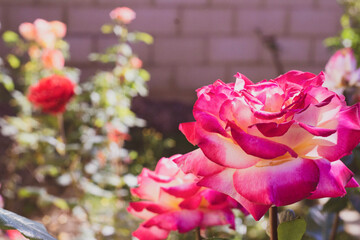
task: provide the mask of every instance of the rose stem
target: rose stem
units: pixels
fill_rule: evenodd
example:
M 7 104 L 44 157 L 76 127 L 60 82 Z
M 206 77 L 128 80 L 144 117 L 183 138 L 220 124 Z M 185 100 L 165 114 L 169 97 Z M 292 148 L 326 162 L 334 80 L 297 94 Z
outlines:
M 58 125 L 61 139 L 65 145 L 66 142 L 66 139 L 64 127 L 63 114 L 57 114 Z
M 272 206 L 269 210 L 270 229 L 270 239 L 273 240 L 278 240 L 277 231 L 278 224 L 277 223 L 277 208 L 276 206 Z
M 202 240 L 202 238 L 200 233 L 200 229 L 198 226 L 196 229 L 195 235 L 196 233 L 196 240 Z
M 337 234 L 337 230 L 339 223 L 339 212 L 337 212 L 335 216 L 334 221 L 332 227 L 331 235 L 330 236 L 330 240 L 335 240 Z

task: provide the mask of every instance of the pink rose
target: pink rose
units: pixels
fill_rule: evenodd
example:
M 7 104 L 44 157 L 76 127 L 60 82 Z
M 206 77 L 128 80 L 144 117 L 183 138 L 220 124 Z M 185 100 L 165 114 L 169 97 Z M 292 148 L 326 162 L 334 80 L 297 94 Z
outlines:
M 111 19 L 119 21 L 125 24 L 129 24 L 130 22 L 136 18 L 136 13 L 131 9 L 127 7 L 118 7 L 110 12 L 110 17 Z
M 180 129 L 191 143 L 200 147 L 198 149 L 174 160 L 186 174 L 190 172 L 201 178 L 198 184 L 229 195 L 236 200 L 258 220 L 263 216 L 272 205 L 281 206 L 291 204 L 306 198 L 311 199 L 327 197 L 340 197 L 346 194 L 345 187 L 358 187 L 352 172 L 338 159 L 351 153 L 352 149 L 360 142 L 360 123 L 359 104 L 347 107 L 343 97 L 321 86 L 326 77 L 322 72 L 317 76 L 311 73 L 291 71 L 275 79 L 254 84 L 242 74 L 236 74 L 236 83 L 226 84 L 219 80 L 213 84 L 197 90 L 198 97 L 193 111 L 196 121 L 181 124 Z
M 42 57 L 41 57 L 44 67 L 50 69 L 54 68 L 57 69 L 61 69 L 64 67 L 64 63 L 65 63 L 64 57 L 61 51 L 54 49 L 45 49 L 42 54 Z
M 64 38 L 66 34 L 67 29 L 65 24 L 59 21 L 52 21 L 50 22 L 51 30 L 55 35 L 58 38 Z
M 36 36 L 36 32 L 35 28 L 33 24 L 28 22 L 26 22 L 21 24 L 20 23 L 19 30 L 20 34 L 27 40 L 32 41 L 30 40 L 35 40 Z
M 143 63 L 142 63 L 141 59 L 140 59 L 137 57 L 133 57 L 130 59 L 130 63 L 132 67 L 137 69 L 141 68 Z
M 49 22 L 43 19 L 36 19 L 33 24 L 31 23 L 22 23 L 19 27 L 19 32 L 26 40 L 33 41 L 37 42 L 41 47 L 46 48 L 54 48 L 57 39 L 65 37 L 66 31 L 66 26 L 63 22 L 55 21 Z
M 326 65 L 325 69 L 325 73 L 328 79 L 324 83 L 324 87 L 328 87 L 329 89 L 338 93 L 338 94 L 342 94 L 345 87 L 354 86 L 360 86 L 360 68 L 357 70 L 357 62 L 352 49 L 350 48 L 345 48 L 339 50 L 331 57 Z
M 132 214 L 145 220 L 132 235 L 142 240 L 155 240 L 166 239 L 170 231 L 174 231 L 178 230 L 181 233 L 187 232 L 197 227 L 203 228 L 216 225 L 227 225 L 234 226 L 234 216 L 230 208 L 239 208 L 240 206 L 235 200 L 223 194 L 206 188 L 196 186 L 196 177 L 192 174 L 184 174 L 172 160 L 181 155 L 176 155 L 169 158 L 164 158 L 160 159 L 154 172 L 144 168 L 142 172 L 138 177 L 139 188 L 130 189 L 132 194 L 142 199 L 142 201 L 136 202 L 131 202 L 128 211 Z

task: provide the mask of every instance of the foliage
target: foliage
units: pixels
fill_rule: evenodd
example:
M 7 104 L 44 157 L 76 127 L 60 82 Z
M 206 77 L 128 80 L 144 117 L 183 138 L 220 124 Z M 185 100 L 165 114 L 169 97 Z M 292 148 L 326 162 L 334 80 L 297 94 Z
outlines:
M 53 237 L 48 233 L 43 225 L 37 222 L 29 220 L 30 219 L 25 218 L 14 213 L 0 208 L 0 229 L 16 229 L 29 239 L 34 240 L 55 240 L 55 238 Z
M 46 214 L 55 208 L 72 213 L 73 217 L 80 219 L 79 234 L 78 239 L 98 239 L 128 237 L 130 233 L 126 225 L 115 229 L 119 216 L 124 214 L 125 203 L 122 199 L 128 197 L 128 184 L 134 184 L 128 172 L 128 165 L 139 155 L 134 151 L 130 152 L 124 148 L 125 141 L 129 140 L 129 128 L 135 126 L 142 127 L 146 124 L 130 110 L 132 98 L 139 95 L 144 97 L 147 93 L 146 82 L 150 79 L 150 75 L 142 66 L 141 60 L 134 54 L 130 45 L 139 42 L 152 43 L 152 37 L 145 33 L 129 32 L 126 25 L 118 21 L 105 25 L 101 28 L 105 34 L 113 33 L 118 39 L 118 43 L 110 47 L 103 53 L 95 53 L 90 56 L 90 60 L 102 62 L 114 67 L 110 70 L 97 72 L 89 81 L 79 84 L 79 70 L 63 66 L 62 57 L 69 58 L 69 45 L 61 38 L 56 38 L 53 47 L 45 46 L 37 39 L 23 40 L 16 32 L 6 31 L 3 35 L 3 40 L 12 48 L 12 52 L 6 57 L 6 65 L 13 69 L 10 73 L 16 81 L 14 81 L 1 70 L 0 81 L 11 95 L 11 104 L 16 110 L 15 116 L 5 116 L 0 121 L 2 134 L 12 139 L 12 146 L 3 157 L 2 162 L 5 163 L 6 175 L 2 179 L 2 192 L 7 208 L 16 209 L 26 201 L 22 214 L 39 214 L 36 209 Z M 26 95 L 30 87 L 41 79 L 54 74 L 66 76 L 76 84 L 76 94 L 67 106 L 67 111 L 63 114 L 46 114 L 33 107 Z M 163 144 L 160 139 L 158 145 Z

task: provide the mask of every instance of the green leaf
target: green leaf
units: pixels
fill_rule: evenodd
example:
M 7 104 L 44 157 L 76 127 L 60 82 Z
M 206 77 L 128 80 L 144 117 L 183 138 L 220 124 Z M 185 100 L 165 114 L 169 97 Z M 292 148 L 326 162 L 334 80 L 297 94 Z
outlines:
M 20 67 L 21 63 L 19 59 L 14 55 L 13 54 L 9 54 L 7 57 L 7 60 L 10 65 L 13 69 L 16 69 Z
M 33 221 L 9 211 L 0 208 L 0 229 L 16 229 L 26 237 L 32 240 L 57 240 L 53 237 L 47 232 L 45 227 L 40 223 Z
M 3 75 L 5 74 L 1 75 L 0 73 L 0 81 L 4 86 L 6 90 L 10 92 L 14 90 L 14 84 L 12 80 L 8 75 Z
M 306 223 L 304 219 L 297 219 L 295 220 L 281 223 L 278 227 L 277 232 L 278 230 L 278 239 L 281 240 L 301 240 L 301 239 L 304 234 L 306 230 Z
M 112 33 L 113 29 L 113 25 L 107 24 L 106 24 L 102 26 L 101 29 L 102 33 L 107 34 L 108 34 Z
M 150 34 L 142 32 L 136 32 L 135 35 L 136 40 L 141 41 L 147 44 L 152 44 L 153 42 L 153 38 Z
M 345 197 L 339 197 L 337 198 L 332 198 L 324 205 L 323 210 L 323 211 L 330 212 L 338 212 L 342 210 L 347 207 L 348 199 Z
M 143 78 L 144 81 L 149 81 L 151 76 L 150 77 L 150 73 L 144 69 L 142 69 L 139 71 L 139 75 L 142 79 Z
M 19 38 L 18 34 L 12 31 L 8 31 L 4 32 L 2 37 L 4 41 L 4 42 L 9 43 L 14 43 L 18 41 L 19 39 Z

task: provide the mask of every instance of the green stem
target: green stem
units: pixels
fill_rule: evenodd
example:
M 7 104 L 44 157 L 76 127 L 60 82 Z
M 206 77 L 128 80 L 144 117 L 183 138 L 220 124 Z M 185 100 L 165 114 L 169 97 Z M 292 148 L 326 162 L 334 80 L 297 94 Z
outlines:
M 270 229 L 270 239 L 273 240 L 278 240 L 277 230 L 278 224 L 277 219 L 278 221 L 277 212 L 277 208 L 278 207 L 274 206 L 269 209 L 269 213 Z
M 339 212 L 337 212 L 334 219 L 334 222 L 333 222 L 331 234 L 329 239 L 331 240 L 335 240 L 336 239 L 337 231 L 339 223 L 340 218 L 339 216 Z
M 64 144 L 66 144 L 66 137 L 65 133 L 64 126 L 63 114 L 58 114 L 57 116 L 58 126 L 60 134 L 61 139 Z
M 202 238 L 200 233 L 200 229 L 198 226 L 196 229 L 195 235 L 196 233 L 196 238 L 194 239 L 198 240 L 202 240 L 204 238 Z

